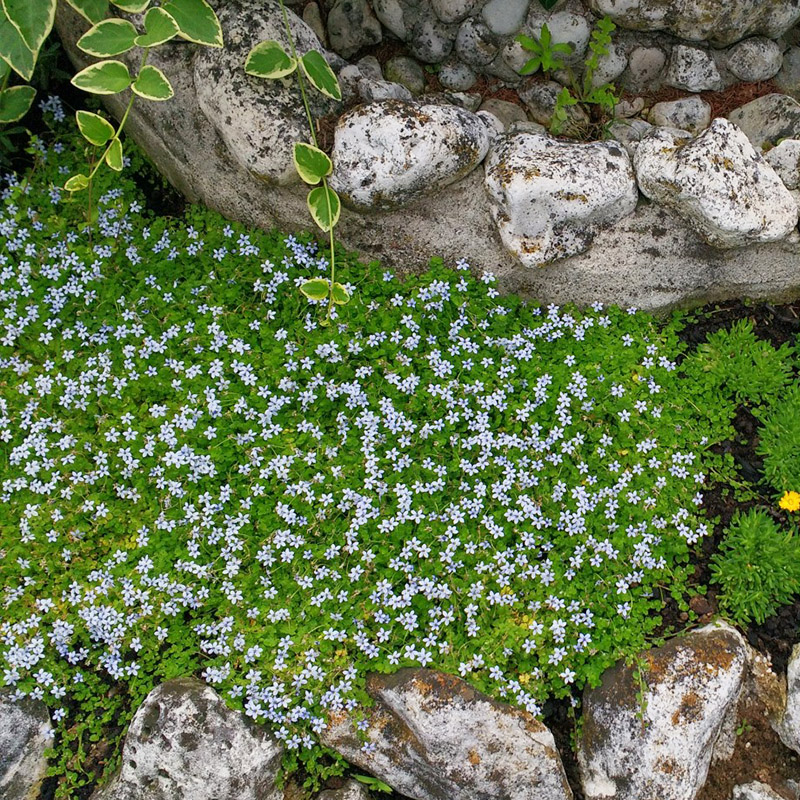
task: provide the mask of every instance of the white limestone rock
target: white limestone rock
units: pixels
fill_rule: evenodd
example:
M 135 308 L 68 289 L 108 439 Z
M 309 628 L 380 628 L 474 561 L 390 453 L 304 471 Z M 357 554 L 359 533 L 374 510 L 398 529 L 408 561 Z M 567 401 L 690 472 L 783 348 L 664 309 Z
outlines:
M 731 800 L 786 800 L 783 796 L 774 791 L 769 785 L 758 781 L 753 781 L 747 784 L 738 785 L 733 788 L 732 796 Z
M 742 81 L 749 82 L 765 81 L 775 76 L 780 70 L 783 60 L 783 53 L 781 47 L 771 39 L 756 36 L 745 40 L 736 44 L 727 51 L 726 65 L 732 74 Z
M 283 186 L 301 182 L 293 164 L 293 146 L 296 141 L 307 141 L 309 133 L 301 96 L 294 77 L 278 80 L 266 80 L 246 75 L 243 66 L 250 49 L 262 40 L 275 39 L 289 50 L 278 0 L 231 0 L 220 6 L 218 13 L 226 44 L 224 48 L 199 48 L 194 61 L 194 83 L 198 105 L 225 144 L 232 158 L 246 170 L 267 183 Z M 310 28 L 292 12 L 287 11 L 298 54 L 321 48 L 319 40 Z M 339 105 L 312 91 L 309 98 L 314 118 L 318 118 L 334 111 Z
M 376 703 L 366 711 L 367 722 L 366 738 L 375 748 L 366 754 L 352 720 L 345 713 L 334 713 L 329 720 L 330 726 L 321 736 L 323 743 L 339 752 L 350 762 L 370 772 L 399 792 L 415 800 L 474 800 L 479 797 L 501 800 L 573 800 L 551 732 L 527 712 L 498 702 L 474 690 L 459 678 L 425 669 L 402 669 L 392 675 L 371 675 L 366 689 Z
M 283 794 L 275 784 L 283 752 L 281 744 L 269 734 L 265 726 L 253 723 L 241 713 L 230 710 L 215 691 L 196 679 L 176 679 L 164 683 L 149 694 L 134 716 L 124 743 L 121 769 L 108 785 L 94 795 L 92 800 L 211 800 L 282 800 Z
M 800 138 L 800 104 L 791 96 L 774 93 L 760 97 L 729 113 L 727 118 L 743 131 L 756 149 L 760 150 L 764 145 L 775 144 L 781 139 L 792 138 Z
M 627 64 L 627 57 L 624 49 L 619 45 L 612 43 L 609 47 L 607 53 L 599 57 L 598 61 L 598 65 L 593 74 L 592 79 L 592 86 L 596 88 L 608 83 L 612 83 L 625 71 Z
M 406 0 L 372 0 L 372 5 L 375 15 L 385 27 L 402 41 L 407 40 L 413 20 L 409 17 L 412 16 L 411 4 Z
M 688 131 L 694 135 L 699 133 L 710 125 L 712 112 L 711 105 L 699 97 L 692 96 L 681 99 L 657 103 L 652 107 L 648 115 L 648 120 L 654 125 L 675 128 Z
M 532 2 L 523 29 L 524 33 L 540 40 L 543 25 L 547 24 L 553 43 L 566 43 L 572 47 L 572 53 L 568 55 L 559 54 L 559 58 L 566 64 L 579 65 L 584 61 L 591 35 L 593 20 L 579 0 L 567 0 L 565 4 L 560 4 L 552 11 L 546 11 L 539 2 Z
M 644 31 L 667 31 L 680 38 L 691 41 L 707 41 L 716 47 L 725 47 L 751 35 L 760 34 L 770 38 L 777 38 L 791 28 L 800 18 L 800 5 L 794 0 L 707 0 L 657 0 L 589 0 L 591 7 L 600 15 L 608 15 L 621 28 Z
M 481 13 L 483 20 L 492 32 L 503 37 L 516 33 L 521 27 L 525 20 L 531 0 L 490 0 L 483 7 Z
M 11 699 L 11 690 L 0 690 L 0 796 L 5 800 L 35 800 L 39 795 L 39 788 L 46 775 L 47 765 L 45 751 L 53 745 L 53 734 L 47 709 L 42 702 L 26 699 L 15 702 Z
M 780 177 L 787 189 L 794 190 L 800 188 L 800 139 L 786 139 L 767 152 L 764 157 L 765 159 Z
M 386 210 L 398 208 L 426 194 L 442 188 L 462 178 L 474 169 L 486 156 L 494 129 L 481 117 L 458 107 L 387 101 L 358 107 L 340 117 L 336 127 L 332 157 L 334 168 L 330 183 L 348 206 L 364 210 Z
M 722 89 L 724 84 L 713 58 L 708 51 L 695 47 L 684 45 L 674 45 L 664 80 L 666 85 L 692 92 L 712 91 Z
M 578 750 L 578 760 L 586 800 L 693 800 L 705 782 L 715 743 L 727 715 L 738 699 L 744 678 L 747 660 L 747 646 L 741 635 L 728 625 L 710 625 L 641 654 L 642 672 L 638 681 L 634 669 L 621 662 L 604 673 L 601 686 L 585 691 L 583 707 L 584 728 Z M 643 696 L 637 697 L 641 685 Z
M 667 57 L 663 50 L 657 47 L 648 47 L 640 46 L 634 48 L 628 56 L 628 78 L 630 85 L 641 91 L 646 88 L 655 88 L 661 85 L 663 73 L 667 63 Z
M 634 161 L 639 187 L 646 196 L 675 210 L 692 226 L 707 243 L 719 248 L 739 247 L 756 242 L 776 241 L 787 237 L 797 225 L 798 206 L 776 173 L 753 148 L 745 135 L 727 120 L 719 118 L 713 121 L 708 129 L 692 140 L 686 132 L 658 127 L 637 146 Z
M 541 266 L 555 260 L 582 252 L 589 248 L 598 230 L 619 220 L 635 210 L 638 195 L 629 156 L 619 142 L 596 142 L 581 144 L 559 141 L 544 135 L 521 133 L 498 138 L 486 161 L 486 186 L 490 200 L 490 209 L 505 247 L 527 267 Z

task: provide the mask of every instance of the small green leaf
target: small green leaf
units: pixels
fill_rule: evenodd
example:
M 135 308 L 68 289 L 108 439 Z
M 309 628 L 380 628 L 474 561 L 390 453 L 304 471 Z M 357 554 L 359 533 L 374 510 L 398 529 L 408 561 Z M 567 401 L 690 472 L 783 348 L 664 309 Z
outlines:
M 70 192 L 80 191 L 86 189 L 89 184 L 88 177 L 81 173 L 70 177 L 64 185 L 64 189 Z
M 297 67 L 297 61 L 287 54 L 279 42 L 272 40 L 267 40 L 261 42 L 252 48 L 246 59 L 245 66 L 246 73 L 262 78 L 273 79 L 284 77 L 292 73 Z
M 205 0 L 170 0 L 161 7 L 177 22 L 180 31 L 179 36 L 196 43 L 214 47 L 223 47 L 222 29 L 215 13 Z
M 15 71 L 28 82 L 32 77 L 36 59 L 34 52 L 27 45 L 21 35 L 8 18 L 0 5 L 0 57 Z
M 17 121 L 23 117 L 30 108 L 36 95 L 36 91 L 33 87 L 25 85 L 8 88 L 0 93 L 0 123 L 5 124 Z
M 91 55 L 104 58 L 125 53 L 134 46 L 137 35 L 136 29 L 129 21 L 120 19 L 108 19 L 102 21 L 90 29 L 78 40 L 77 45 L 83 51 Z
M 320 52 L 312 50 L 303 55 L 300 59 L 303 70 L 309 80 L 315 88 L 323 94 L 337 101 L 342 99 L 341 90 L 337 79 L 331 68 Z
M 147 12 L 144 23 L 146 33 L 135 38 L 135 45 L 142 47 L 151 47 L 160 45 L 175 37 L 179 32 L 178 26 L 174 19 L 167 12 L 160 8 L 152 8 Z
M 562 53 L 566 55 L 570 55 L 572 53 L 573 49 L 571 45 L 567 43 L 557 43 L 550 49 L 554 53 Z
M 321 301 L 327 298 L 329 294 L 329 283 L 327 279 L 319 278 L 315 278 L 307 281 L 300 286 L 300 291 L 308 298 L 315 301 Z
M 92 24 L 96 24 L 106 18 L 108 11 L 108 0 L 67 0 L 68 4 L 73 8 Z
M 112 4 L 126 12 L 136 14 L 144 12 L 150 4 L 150 0 L 111 0 Z
M 36 54 L 53 27 L 56 8 L 56 0 L 2 0 L 2 7 L 9 20 L 18 32 L 27 46 Z
M 123 152 L 121 142 L 118 138 L 111 139 L 111 141 L 105 155 L 105 160 L 108 166 L 113 170 L 118 172 L 123 169 Z
M 157 101 L 164 101 L 170 99 L 174 93 L 173 89 L 169 81 L 161 70 L 154 66 L 150 65 L 145 65 L 140 72 L 132 86 L 132 90 L 138 95 L 146 99 Z
M 340 200 L 335 191 L 325 185 L 313 189 L 308 193 L 307 204 L 314 221 L 322 231 L 328 232 L 337 224 L 340 214 Z
M 540 57 L 537 56 L 529 60 L 519 71 L 521 75 L 525 75 L 532 74 L 538 71 L 542 63 Z
M 547 49 L 551 42 L 551 34 L 548 27 L 546 23 L 541 26 L 542 27 L 539 40 L 541 45 L 543 49 Z
M 541 49 L 539 43 L 534 39 L 524 34 L 520 34 L 516 37 L 516 41 L 522 45 L 524 49 L 534 52 L 539 52 Z
M 350 295 L 346 288 L 340 283 L 334 281 L 332 288 L 332 294 L 333 302 L 338 305 L 344 305 L 348 303 L 350 299 Z
M 115 136 L 115 129 L 106 119 L 97 114 L 83 110 L 76 111 L 77 124 L 81 133 L 87 141 L 96 146 L 102 146 Z
M 78 88 L 91 93 L 103 95 L 113 94 L 123 91 L 131 85 L 131 77 L 126 65 L 121 62 L 113 60 L 108 60 L 93 64 L 80 71 L 71 79 L 71 83 Z
M 328 156 L 320 149 L 307 143 L 297 142 L 294 146 L 294 163 L 298 173 L 304 182 L 313 185 L 318 183 L 332 171 L 332 163 Z

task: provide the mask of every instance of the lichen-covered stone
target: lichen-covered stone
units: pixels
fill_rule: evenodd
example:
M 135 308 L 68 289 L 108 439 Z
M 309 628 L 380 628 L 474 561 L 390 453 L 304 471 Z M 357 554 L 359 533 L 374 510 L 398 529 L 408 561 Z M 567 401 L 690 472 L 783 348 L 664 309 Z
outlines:
M 481 19 L 471 18 L 462 23 L 459 29 L 455 43 L 456 53 L 462 62 L 471 66 L 484 66 L 492 61 L 498 53 L 499 48 L 495 36 Z
M 752 37 L 736 44 L 727 51 L 726 64 L 731 73 L 740 80 L 746 82 L 766 81 L 775 76 L 781 68 L 783 57 L 782 48 L 774 41 L 765 37 Z
M 266 182 L 283 185 L 299 182 L 293 162 L 293 146 L 295 141 L 306 141 L 309 136 L 308 125 L 296 79 L 266 80 L 246 75 L 243 66 L 250 49 L 263 40 L 274 39 L 289 49 L 278 0 L 231 0 L 220 7 L 218 14 L 226 42 L 224 49 L 200 48 L 194 60 L 194 83 L 198 104 L 227 147 L 233 159 L 248 171 Z M 298 54 L 322 47 L 310 28 L 292 12 L 287 11 Z M 309 98 L 315 119 L 330 113 L 338 106 L 314 91 Z
M 366 740 L 373 747 L 369 753 L 364 750 L 354 724 L 346 714 L 332 714 L 329 729 L 321 734 L 323 743 L 339 752 L 349 761 L 376 776 L 400 793 L 416 800 L 474 800 L 479 797 L 501 800 L 573 800 L 552 735 L 546 727 L 526 712 L 498 702 L 474 690 L 459 678 L 425 669 L 403 669 L 391 675 L 371 675 L 366 689 L 376 703 L 366 711 Z
M 486 184 L 493 216 L 504 244 L 526 267 L 538 266 L 582 252 L 589 247 L 598 229 L 611 224 L 633 212 L 638 196 L 629 156 L 620 144 L 612 141 L 581 144 L 559 141 L 543 135 L 522 133 L 498 138 L 486 161 Z
M 376 80 L 368 78 L 361 78 L 358 83 L 358 94 L 363 103 L 368 103 L 391 99 L 400 100 L 412 100 L 412 95 L 408 88 L 401 84 L 383 80 Z
M 765 145 L 776 144 L 780 139 L 800 137 L 800 104 L 791 96 L 774 93 L 760 97 L 729 113 L 727 118 L 744 132 L 755 148 L 760 149 Z
M 666 85 L 692 92 L 708 91 L 722 89 L 724 84 L 714 60 L 709 52 L 700 48 L 683 45 L 674 45 L 664 79 Z
M 604 673 L 601 686 L 585 691 L 583 707 L 583 730 L 577 753 L 586 800 L 692 800 L 705 782 L 714 744 L 731 707 L 735 704 L 742 686 L 747 660 L 747 646 L 739 633 L 728 626 L 710 625 L 641 654 L 636 667 L 621 662 Z
M 677 211 L 709 244 L 721 248 L 739 247 L 755 242 L 775 241 L 787 237 L 797 225 L 798 206 L 775 172 L 754 149 L 742 131 L 725 119 L 717 118 L 708 129 L 693 139 L 685 132 L 657 127 L 651 135 L 641 141 L 636 150 L 634 162 L 640 190 L 648 197 Z
M 664 127 L 670 127 L 685 130 L 693 134 L 697 134 L 709 126 L 711 119 L 712 110 L 710 105 L 700 97 L 692 96 L 672 101 L 666 101 L 655 104 L 649 112 L 648 119 L 652 124 Z
M 458 107 L 388 101 L 358 107 L 342 116 L 337 123 L 332 154 L 334 169 L 330 183 L 348 206 L 368 210 L 386 210 L 400 207 L 427 193 L 443 188 L 471 172 L 485 158 L 491 139 L 491 128 L 479 116 Z
M 42 702 L 28 699 L 13 702 L 10 689 L 0 690 L 0 796 L 5 800 L 36 800 L 39 796 L 39 789 L 47 771 L 47 760 L 44 752 L 53 745 L 53 734 L 47 709 Z
M 413 56 L 426 63 L 442 63 L 452 52 L 459 26 L 444 24 L 434 16 L 427 17 L 418 20 L 411 28 L 407 38 L 407 42 Z
M 328 12 L 327 21 L 327 32 L 332 49 L 344 58 L 348 58 L 364 47 L 377 44 L 382 41 L 382 29 L 380 24 L 366 0 L 336 0 Z
M 125 740 L 120 771 L 106 787 L 93 796 L 93 800 L 239 800 L 282 800 L 283 795 L 275 783 L 284 749 L 264 726 L 253 723 L 240 713 L 229 709 L 215 691 L 196 679 L 177 679 L 166 682 L 152 691 L 135 714 Z
M 717 47 L 725 47 L 750 35 L 761 34 L 770 38 L 777 38 L 791 28 L 800 18 L 800 3 L 794 0 L 705 0 L 627 0 L 589 0 L 591 7 L 601 15 L 609 15 L 618 26 L 632 30 L 651 31 L 667 31 L 680 38 L 692 41 L 707 41 Z
M 460 92 L 466 91 L 473 87 L 477 81 L 478 77 L 473 69 L 459 61 L 457 58 L 450 58 L 441 67 L 438 74 L 438 78 L 441 85 L 444 89 Z
M 341 788 L 333 790 L 331 789 L 323 791 L 317 796 L 316 800 L 372 800 L 370 793 L 365 784 L 353 779 L 348 779 Z
M 785 139 L 765 154 L 764 158 L 780 177 L 786 187 L 791 190 L 800 189 L 800 139 Z
M 385 71 L 385 77 L 389 81 L 404 85 L 413 95 L 421 95 L 425 88 L 425 77 L 424 72 L 420 64 L 412 58 L 404 56 L 396 56 L 391 58 L 386 62 Z

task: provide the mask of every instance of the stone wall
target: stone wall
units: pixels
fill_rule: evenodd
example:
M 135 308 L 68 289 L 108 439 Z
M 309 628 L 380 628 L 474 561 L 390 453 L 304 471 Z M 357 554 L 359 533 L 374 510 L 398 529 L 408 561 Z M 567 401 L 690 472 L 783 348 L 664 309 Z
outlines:
M 797 229 L 800 165 L 800 48 L 794 45 L 800 0 L 732 0 L 728 2 L 561 0 L 548 12 L 535 0 L 336 0 L 292 3 L 291 26 L 300 51 L 323 47 L 343 86 L 344 102 L 318 102 L 313 113 L 332 127 L 333 184 L 346 205 L 337 232 L 344 246 L 401 269 L 420 269 L 436 254 L 450 263 L 464 257 L 476 270 L 495 272 L 504 289 L 549 302 L 611 302 L 653 309 L 745 296 L 786 300 L 800 293 L 800 238 Z M 157 49 L 154 58 L 176 87 L 175 99 L 163 104 L 137 103 L 127 127 L 169 180 L 191 200 L 202 202 L 232 218 L 291 231 L 313 227 L 291 160 L 291 143 L 308 135 L 298 92 L 290 79 L 271 83 L 246 76 L 242 66 L 251 47 L 264 38 L 286 42 L 276 0 L 232 0 L 217 4 L 227 46 L 222 50 L 199 49 L 183 42 Z M 611 46 L 595 71 L 595 84 L 612 81 L 623 95 L 614 121 L 602 127 L 586 109 L 573 110 L 568 131 L 575 137 L 604 136 L 603 142 L 551 136 L 546 131 L 561 86 L 579 82 L 596 20 L 605 13 L 616 23 Z M 515 39 L 520 32 L 537 38 L 546 23 L 554 40 L 572 45 L 567 67 L 550 75 L 520 76 L 519 70 L 530 55 Z M 73 46 L 86 24 L 66 6 L 59 9 L 58 28 L 73 60 L 82 66 L 86 57 Z M 722 101 L 738 94 L 757 99 L 716 115 Z M 111 97 L 108 109 L 119 114 L 123 100 Z

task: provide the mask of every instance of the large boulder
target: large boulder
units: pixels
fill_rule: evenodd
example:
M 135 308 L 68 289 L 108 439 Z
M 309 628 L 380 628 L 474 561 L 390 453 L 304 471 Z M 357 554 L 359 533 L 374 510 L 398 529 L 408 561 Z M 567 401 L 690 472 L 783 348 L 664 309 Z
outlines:
M 284 748 L 262 725 L 257 725 L 238 712 L 229 709 L 215 691 L 196 679 L 176 679 L 164 683 L 149 694 L 134 716 L 124 743 L 121 769 L 108 785 L 94 795 L 93 800 L 239 800 L 282 800 L 283 794 L 275 785 Z
M 651 31 L 664 30 L 689 41 L 707 41 L 717 47 L 724 47 L 756 33 L 775 39 L 791 28 L 800 18 L 800 2 L 796 0 L 730 0 L 723 2 L 716 0 L 627 0 L 590 0 L 591 7 L 601 15 L 608 15 L 620 27 L 634 30 Z
M 578 144 L 556 140 L 546 135 L 519 133 L 498 138 L 487 159 L 485 174 L 492 213 L 504 244 L 526 267 L 538 266 L 582 252 L 589 248 L 598 230 L 621 219 L 635 211 L 638 195 L 629 156 L 622 145 L 615 141 Z
M 585 796 L 591 800 L 693 800 L 705 782 L 715 743 L 726 720 L 730 720 L 742 687 L 748 658 L 747 646 L 740 634 L 728 626 L 710 625 L 641 654 L 636 667 L 621 662 L 604 673 L 601 686 L 585 691 L 583 709 L 583 730 L 577 753 Z
M 350 762 L 370 772 L 399 792 L 415 800 L 474 800 L 479 797 L 500 800 L 571 800 L 572 796 L 552 735 L 546 727 L 526 712 L 498 702 L 472 689 L 459 678 L 425 669 L 402 669 L 390 676 L 374 674 L 368 680 L 368 692 L 375 702 L 366 712 L 368 725 L 361 737 L 347 714 L 333 714 L 329 727 L 322 735 L 323 743 L 339 752 Z
M 398 208 L 426 194 L 448 186 L 471 172 L 484 158 L 489 148 L 493 129 L 487 119 L 455 106 L 420 104 L 410 102 L 389 101 L 361 106 L 343 115 L 337 123 L 332 156 L 334 168 L 330 183 L 348 206 L 365 210 L 386 210 Z
M 739 247 L 755 242 L 766 242 L 784 239 L 796 228 L 798 217 L 797 204 L 776 173 L 754 149 L 742 131 L 725 119 L 717 118 L 708 129 L 692 140 L 684 131 L 658 128 L 640 142 L 635 153 L 634 162 L 640 190 L 648 197 L 677 211 L 711 245 L 721 248 Z
M 218 14 L 224 35 L 225 48 L 200 48 L 194 60 L 194 86 L 199 107 L 227 146 L 232 157 L 246 170 L 263 181 L 283 185 L 300 182 L 293 164 L 293 144 L 297 141 L 307 141 L 310 134 L 300 92 L 294 76 L 279 80 L 267 80 L 247 75 L 243 67 L 249 51 L 259 42 L 271 39 L 280 42 L 288 51 L 289 47 L 278 0 L 230 0 L 219 7 Z M 288 15 L 297 53 L 302 54 L 312 49 L 323 50 L 320 42 L 310 27 L 290 11 Z M 335 111 L 338 105 L 315 91 L 308 91 L 308 96 L 313 115 L 317 119 Z
M 10 689 L 0 690 L 0 796 L 5 800 L 36 800 L 47 770 L 47 760 L 44 752 L 53 745 L 53 734 L 47 709 L 42 702 L 28 699 L 13 701 Z

